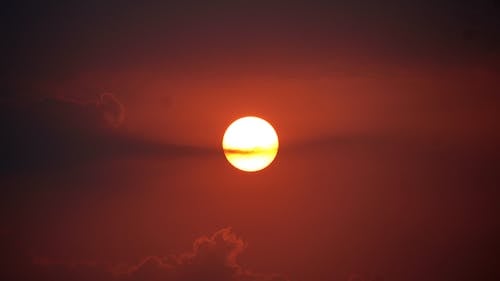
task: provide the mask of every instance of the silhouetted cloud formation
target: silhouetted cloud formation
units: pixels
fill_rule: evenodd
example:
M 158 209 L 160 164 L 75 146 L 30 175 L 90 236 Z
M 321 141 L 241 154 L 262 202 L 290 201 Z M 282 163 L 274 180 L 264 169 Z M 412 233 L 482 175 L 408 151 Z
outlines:
M 118 128 L 125 119 L 125 107 L 113 94 L 104 93 L 95 100 L 83 102 L 66 98 L 46 98 L 36 102 L 28 102 L 17 103 L 10 101 L 0 103 L 0 128 L 2 128 L 2 138 L 0 142 L 0 152 L 2 156 L 0 160 L 0 173 L 7 172 L 44 169 L 52 167 L 64 167 L 70 165 L 77 165 L 90 160 L 113 157 L 118 155 L 140 153 L 154 153 L 158 155 L 164 153 L 181 153 L 192 152 L 193 148 L 155 142 L 130 135 L 124 130 Z
M 124 107 L 112 93 L 101 94 L 96 101 L 83 102 L 64 98 L 46 98 L 36 102 L 23 103 L 5 102 L 1 104 L 0 113 L 0 123 L 2 130 L 1 148 L 3 157 L 0 163 L 0 170 L 13 171 L 17 170 L 34 169 L 57 165 L 61 166 L 70 163 L 80 162 L 110 151 L 119 132 L 115 129 L 125 120 Z
M 122 267 L 89 263 L 78 263 L 74 264 L 53 262 L 48 259 L 31 259 L 26 255 L 20 254 L 24 251 L 17 248 L 11 243 L 3 243 L 0 272 L 0 280 L 26 280 L 39 281 L 43 280 L 60 281 L 72 280 L 77 281 L 189 281 L 204 281 L 208 280 L 227 281 L 283 281 L 288 280 L 282 276 L 274 274 L 258 274 L 238 263 L 237 258 L 246 248 L 245 242 L 241 239 L 229 228 L 224 228 L 209 236 L 204 236 L 195 240 L 191 250 L 181 254 L 168 257 L 150 256 L 135 265 Z

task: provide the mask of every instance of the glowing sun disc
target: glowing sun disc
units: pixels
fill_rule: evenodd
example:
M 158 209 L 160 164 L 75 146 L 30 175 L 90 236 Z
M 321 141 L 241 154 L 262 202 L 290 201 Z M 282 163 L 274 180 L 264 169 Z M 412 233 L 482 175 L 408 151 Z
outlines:
M 270 165 L 275 158 L 277 154 L 279 144 L 276 132 L 270 123 L 261 118 L 253 116 L 248 116 L 235 120 L 226 130 L 222 142 L 224 153 L 230 164 L 239 169 L 248 172 L 260 171 Z

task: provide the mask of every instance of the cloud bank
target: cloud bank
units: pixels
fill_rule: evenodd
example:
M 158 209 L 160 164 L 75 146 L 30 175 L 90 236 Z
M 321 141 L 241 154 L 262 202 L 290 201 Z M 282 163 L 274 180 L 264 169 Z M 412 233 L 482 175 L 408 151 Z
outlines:
M 83 102 L 62 97 L 54 98 L 47 98 L 34 102 L 27 102 L 17 103 L 10 101 L 0 102 L 0 127 L 2 131 L 2 137 L 0 141 L 0 174 L 17 172 L 69 167 L 92 161 L 129 155 L 140 154 L 168 155 L 204 152 L 205 149 L 158 142 L 144 139 L 139 136 L 133 136 L 124 129 L 120 128 L 126 118 L 125 107 L 116 96 L 110 93 L 105 93 L 98 96 L 95 100 Z
M 69 280 L 80 281 L 202 281 L 210 280 L 225 281 L 287 281 L 285 277 L 275 274 L 262 274 L 254 272 L 238 262 L 237 258 L 246 249 L 246 243 L 233 232 L 231 228 L 224 228 L 209 236 L 203 236 L 195 240 L 191 250 L 180 254 L 166 257 L 154 256 L 147 257 L 136 264 L 127 266 L 105 265 L 90 263 L 72 263 L 58 262 L 43 258 L 31 258 L 14 247 L 10 243 L 6 243 L 2 252 L 2 260 L 0 270 L 0 280 L 65 281 Z

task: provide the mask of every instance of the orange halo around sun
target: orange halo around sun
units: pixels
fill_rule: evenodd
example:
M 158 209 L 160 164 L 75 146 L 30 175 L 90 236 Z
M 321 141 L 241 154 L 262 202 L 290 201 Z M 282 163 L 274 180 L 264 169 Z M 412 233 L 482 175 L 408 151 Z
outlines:
M 268 122 L 261 118 L 253 116 L 247 116 L 234 121 L 226 130 L 223 139 L 222 144 L 225 155 L 230 164 L 239 169 L 248 172 L 253 172 L 261 170 L 270 165 L 275 158 L 277 154 L 279 144 L 277 135 L 275 130 Z

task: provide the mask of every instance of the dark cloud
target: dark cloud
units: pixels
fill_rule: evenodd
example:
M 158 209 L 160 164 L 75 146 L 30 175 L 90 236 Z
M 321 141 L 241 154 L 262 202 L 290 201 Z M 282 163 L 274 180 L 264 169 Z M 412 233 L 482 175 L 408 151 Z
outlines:
M 51 261 L 47 259 L 31 259 L 11 243 L 3 243 L 6 248 L 2 249 L 0 273 L 1 280 L 48 280 L 57 281 L 61 280 L 90 281 L 112 280 L 121 281 L 204 281 L 208 280 L 229 281 L 283 281 L 288 280 L 281 275 L 271 274 L 258 274 L 238 263 L 237 258 L 246 249 L 246 243 L 241 239 L 229 228 L 224 228 L 209 236 L 204 236 L 195 240 L 192 250 L 181 254 L 168 257 L 150 256 L 133 266 L 124 266 L 104 265 L 92 263 L 62 263 Z
M 36 102 L 15 103 L 11 101 L 5 101 L 0 104 L 0 123 L 2 130 L 1 148 L 0 173 L 7 173 L 19 171 L 28 171 L 64 167 L 76 165 L 93 160 L 117 157 L 125 154 L 144 153 L 153 152 L 157 154 L 170 153 L 186 153 L 194 150 L 193 148 L 176 146 L 170 144 L 158 143 L 132 136 L 119 126 L 125 121 L 125 107 L 114 94 L 106 93 L 98 96 L 96 100 L 83 102 L 62 97 L 56 98 L 46 98 Z
M 103 117 L 107 124 L 117 127 L 124 121 L 125 117 L 125 109 L 122 103 L 113 95 L 109 93 L 105 93 L 99 97 L 98 102 L 97 100 L 96 106 L 100 111 Z
M 6 102 L 2 104 L 0 121 L 2 126 L 2 151 L 4 156 L 1 161 L 1 170 L 8 171 L 23 169 L 34 169 L 61 164 L 71 163 L 72 160 L 83 160 L 94 156 L 108 150 L 118 132 L 115 128 L 124 120 L 124 111 L 123 106 L 112 94 L 103 94 L 94 101 L 84 102 L 63 98 L 45 98 L 36 102 L 16 104 L 12 102 Z

